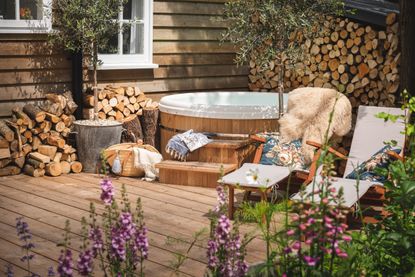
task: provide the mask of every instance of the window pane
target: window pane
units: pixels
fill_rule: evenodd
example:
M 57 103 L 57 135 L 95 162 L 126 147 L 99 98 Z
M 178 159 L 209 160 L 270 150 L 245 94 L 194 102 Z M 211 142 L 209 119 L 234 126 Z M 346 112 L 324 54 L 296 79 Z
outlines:
M 15 8 L 15 0 L 1 0 L 0 3 L 0 19 L 16 19 Z
M 126 27 L 123 33 L 123 54 L 143 54 L 144 52 L 144 25 L 135 23 L 136 24 L 130 24 L 132 25 Z
M 32 0 L 19 0 L 20 2 L 20 11 L 19 9 L 20 15 L 20 19 L 27 20 L 41 20 L 43 17 L 43 5 L 42 1 Z
M 116 34 L 111 37 L 107 46 L 103 47 L 99 47 L 99 51 L 98 52 L 102 54 L 117 54 L 118 52 L 118 34 Z
M 138 20 L 142 20 L 143 19 L 144 11 L 144 0 L 129 0 L 124 6 L 123 15 L 123 19 L 130 20 L 134 20 L 134 19 Z

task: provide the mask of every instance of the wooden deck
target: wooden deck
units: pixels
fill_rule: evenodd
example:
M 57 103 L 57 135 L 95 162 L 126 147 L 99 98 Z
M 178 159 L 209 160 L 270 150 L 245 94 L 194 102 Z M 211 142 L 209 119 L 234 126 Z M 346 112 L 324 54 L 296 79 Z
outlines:
M 36 256 L 32 263 L 32 271 L 45 277 L 48 266 L 56 266 L 59 255 L 59 249 L 56 244 L 62 241 L 64 224 L 66 220 L 70 220 L 72 241 L 71 248 L 77 258 L 80 244 L 79 237 L 81 226 L 80 221 L 82 216 L 88 216 L 90 202 L 96 203 L 97 213 L 102 213 L 103 207 L 99 198 L 100 192 L 99 179 L 97 175 L 83 173 L 56 177 L 35 178 L 22 175 L 0 178 L 0 274 L 3 275 L 6 264 L 12 264 L 15 271 L 15 276 L 23 276 L 25 265 L 19 260 L 22 255 L 15 229 L 16 218 L 22 216 L 26 219 L 33 234 L 33 240 L 36 246 L 34 250 Z M 125 184 L 131 201 L 141 196 L 145 217 L 145 222 L 149 229 L 149 239 L 150 245 L 149 260 L 145 262 L 145 270 L 146 276 L 203 276 L 206 266 L 206 237 L 204 241 L 197 244 L 189 253 L 189 257 L 176 274 L 172 270 L 171 263 L 174 259 L 174 253 L 183 253 L 188 247 L 194 233 L 204 228 L 209 228 L 209 221 L 206 213 L 216 205 L 216 191 L 212 189 L 169 185 L 157 183 L 149 183 L 130 178 L 113 179 L 118 199 L 121 185 Z M 263 241 L 256 239 L 249 246 L 249 255 L 247 259 L 249 263 L 260 261 L 264 257 L 263 252 L 264 248 Z M 175 238 L 184 242 L 179 244 L 168 243 L 168 238 Z M 242 231 L 252 230 L 251 226 L 243 226 Z

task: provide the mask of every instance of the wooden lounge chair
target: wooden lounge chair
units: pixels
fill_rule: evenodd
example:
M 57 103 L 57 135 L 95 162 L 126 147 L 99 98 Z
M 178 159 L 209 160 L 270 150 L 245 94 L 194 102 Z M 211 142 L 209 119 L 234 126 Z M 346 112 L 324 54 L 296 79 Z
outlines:
M 402 114 L 402 110 L 395 108 L 359 106 L 357 121 L 350 152 L 348 157 L 331 148 L 327 149 L 333 154 L 343 159 L 347 159 L 347 165 L 343 176 L 345 177 L 351 172 L 361 163 L 365 161 L 384 146 L 384 142 L 393 140 L 397 141 L 397 145 L 403 148 L 405 138 L 402 132 L 404 129 L 404 125 L 399 123 L 385 122 L 381 119 L 375 117 L 376 114 L 383 112 L 394 114 Z M 229 204 L 230 217 L 232 218 L 234 209 L 233 205 L 234 201 L 234 197 L 233 193 L 235 187 L 248 191 L 257 190 L 261 190 L 261 199 L 266 200 L 265 193 L 271 190 L 273 186 L 287 180 L 287 177 L 290 173 L 287 168 L 273 165 L 260 165 L 254 163 L 245 165 L 239 169 L 223 177 L 221 182 L 229 187 Z M 381 184 L 372 183 L 368 181 L 359 180 L 359 195 L 357 195 L 356 184 L 356 180 L 341 178 L 334 178 L 332 186 L 338 189 L 343 188 L 345 202 L 344 206 L 348 208 L 352 207 L 361 197 L 365 196 L 365 203 L 372 205 L 381 205 L 384 198 L 384 190 Z M 318 161 L 322 151 L 320 144 L 313 142 L 306 142 L 317 148 L 313 161 L 308 172 L 296 171 L 291 172 L 306 185 L 306 192 L 312 189 L 312 182 L 322 180 L 320 175 L 315 176 L 315 172 L 317 171 Z M 267 183 L 259 182 L 263 187 L 256 186 L 254 189 L 246 180 L 246 171 L 251 170 L 258 170 L 258 175 L 261 179 L 262 175 L 269 177 Z M 253 162 L 259 162 L 261 148 L 255 157 Z M 300 194 L 295 194 L 292 198 L 294 201 L 300 199 Z M 271 172 L 276 176 L 272 178 Z M 314 199 L 318 202 L 318 197 Z
M 405 141 L 403 122 L 385 122 L 381 119 L 375 117 L 375 115 L 381 112 L 398 115 L 404 113 L 401 109 L 395 108 L 360 106 L 358 112 L 356 125 L 345 171 L 342 178 L 338 177 L 333 178 L 332 182 L 332 186 L 338 190 L 342 187 L 344 201 L 343 206 L 346 208 L 352 208 L 359 199 L 361 199 L 361 204 L 365 204 L 373 206 L 382 206 L 384 198 L 384 193 L 385 189 L 381 183 L 373 182 L 363 180 L 345 179 L 358 165 L 368 160 L 375 153 L 385 146 L 384 142 L 395 140 L 398 146 L 404 149 Z M 313 179 L 307 179 L 311 182 L 305 187 L 306 192 L 311 192 L 313 186 L 312 182 L 319 183 L 322 177 L 318 174 Z M 298 193 L 291 198 L 294 200 L 300 200 L 300 194 Z M 321 149 L 321 145 L 310 142 L 311 145 Z M 391 155 L 396 157 L 396 153 L 392 152 Z M 313 199 L 319 201 L 318 196 Z M 357 191 L 357 183 L 359 187 Z M 345 156 L 341 155 L 342 159 Z

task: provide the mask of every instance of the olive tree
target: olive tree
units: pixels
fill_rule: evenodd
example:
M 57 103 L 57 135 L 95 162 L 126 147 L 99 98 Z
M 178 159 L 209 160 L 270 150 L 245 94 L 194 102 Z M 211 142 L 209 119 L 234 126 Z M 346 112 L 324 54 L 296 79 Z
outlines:
M 94 119 L 97 119 L 97 68 L 100 62 L 98 55 L 99 49 L 104 49 L 108 48 L 110 39 L 119 32 L 121 24 L 118 19 L 118 15 L 122 6 L 126 0 L 54 0 L 53 7 L 54 12 L 53 17 L 54 28 L 50 36 L 50 40 L 53 44 L 58 45 L 66 50 L 73 52 L 82 52 L 84 57 L 88 57 L 86 60 L 89 67 L 92 67 L 93 73 L 93 83 L 95 107 Z
M 297 37 L 312 39 L 318 34 L 317 30 L 325 16 L 332 15 L 342 15 L 345 4 L 340 0 L 231 0 L 225 4 L 224 18 L 228 23 L 228 27 L 223 36 L 223 40 L 233 42 L 238 48 L 236 61 L 239 65 L 248 62 L 253 58 L 264 68 L 270 61 L 275 59 L 279 68 L 279 79 L 278 84 L 280 116 L 282 113 L 282 100 L 284 88 L 283 78 L 284 74 L 284 63 L 286 59 L 293 63 L 300 58 L 303 51 L 302 44 L 303 39 L 296 39 Z

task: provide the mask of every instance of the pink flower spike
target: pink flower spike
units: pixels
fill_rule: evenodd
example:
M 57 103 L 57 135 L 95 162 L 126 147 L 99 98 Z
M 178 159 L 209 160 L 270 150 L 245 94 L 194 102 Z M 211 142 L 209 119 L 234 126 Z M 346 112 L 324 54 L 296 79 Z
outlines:
M 293 243 L 292 248 L 292 249 L 297 250 L 299 250 L 301 247 L 301 243 L 298 241 L 297 241 Z
M 324 198 L 320 201 L 324 204 L 327 204 L 329 202 L 328 198 Z
M 347 258 L 348 256 L 348 254 L 344 252 L 342 252 L 338 254 L 337 253 L 338 257 L 343 258 Z
M 317 263 L 317 258 L 314 258 L 310 256 L 304 256 L 304 259 L 307 264 L 307 265 L 311 266 L 315 266 Z
M 309 218 L 307 222 L 309 225 L 314 224 L 315 223 L 315 219 L 313 218 Z
M 292 216 L 292 221 L 298 221 L 299 219 L 299 215 L 296 214 Z
M 349 242 L 352 240 L 351 236 L 345 235 L 343 235 L 342 238 L 344 241 Z
M 288 236 L 291 236 L 295 234 L 295 231 L 293 230 L 288 230 L 287 233 Z
M 299 228 L 303 231 L 307 229 L 305 228 L 307 228 L 305 224 L 301 223 L 299 226 Z
M 328 223 L 332 223 L 333 221 L 333 219 L 327 216 L 324 216 L 324 221 Z

